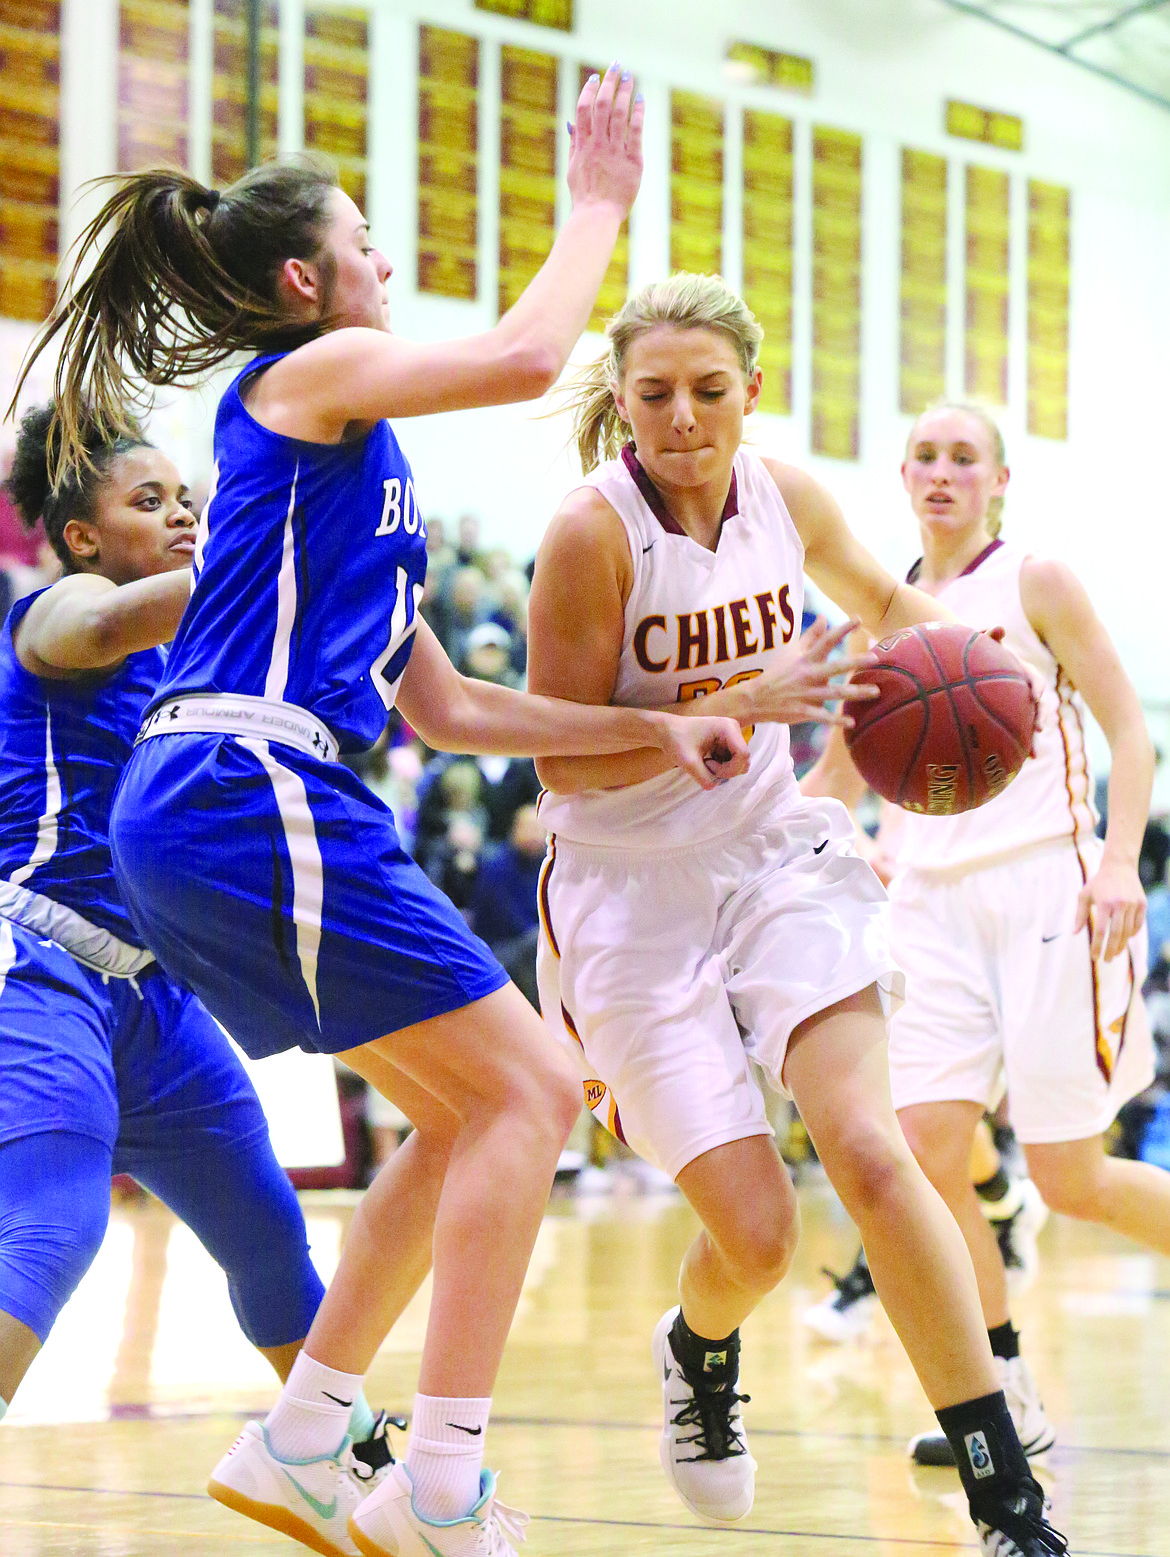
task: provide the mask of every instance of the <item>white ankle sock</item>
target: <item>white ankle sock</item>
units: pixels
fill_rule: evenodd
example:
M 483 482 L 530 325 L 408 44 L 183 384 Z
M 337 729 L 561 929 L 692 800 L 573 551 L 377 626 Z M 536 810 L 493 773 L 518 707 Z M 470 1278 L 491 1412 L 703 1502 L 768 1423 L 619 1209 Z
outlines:
M 315 1361 L 303 1349 L 297 1357 L 281 1395 L 264 1423 L 271 1451 L 280 1459 L 303 1460 L 327 1456 L 339 1447 L 347 1432 L 351 1411 L 362 1386 L 362 1376 L 341 1372 Z
M 415 1508 L 426 1518 L 434 1521 L 457 1519 L 467 1514 L 479 1499 L 484 1437 L 491 1406 L 491 1398 L 461 1398 L 431 1397 L 419 1394 L 415 1399 L 405 1463 L 413 1485 Z

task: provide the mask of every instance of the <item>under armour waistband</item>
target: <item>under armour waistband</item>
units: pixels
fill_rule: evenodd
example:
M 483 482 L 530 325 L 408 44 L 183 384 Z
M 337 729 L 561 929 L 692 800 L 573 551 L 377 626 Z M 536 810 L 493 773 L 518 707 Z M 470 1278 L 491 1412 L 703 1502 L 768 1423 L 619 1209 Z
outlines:
M 324 725 L 304 709 L 294 704 L 251 696 L 222 694 L 195 694 L 177 697 L 161 704 L 149 715 L 138 734 L 136 744 L 147 738 L 174 733 L 201 733 L 224 734 L 271 741 L 291 746 L 310 756 L 326 761 L 337 761 L 339 745 Z

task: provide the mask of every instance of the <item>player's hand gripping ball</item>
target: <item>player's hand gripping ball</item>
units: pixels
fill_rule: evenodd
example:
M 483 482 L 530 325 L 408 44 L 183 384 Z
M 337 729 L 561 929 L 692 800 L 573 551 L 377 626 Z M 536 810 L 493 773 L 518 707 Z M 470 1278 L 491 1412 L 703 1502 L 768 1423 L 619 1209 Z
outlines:
M 1031 681 L 1022 663 L 990 635 L 959 624 L 927 623 L 899 632 L 873 645 L 874 665 L 859 673 L 859 680 L 879 687 L 879 698 L 850 705 L 854 723 L 844 734 L 855 766 L 877 794 L 907 810 L 928 815 L 949 815 L 977 808 L 1001 792 L 1018 772 L 1030 753 L 1037 720 L 1037 706 Z

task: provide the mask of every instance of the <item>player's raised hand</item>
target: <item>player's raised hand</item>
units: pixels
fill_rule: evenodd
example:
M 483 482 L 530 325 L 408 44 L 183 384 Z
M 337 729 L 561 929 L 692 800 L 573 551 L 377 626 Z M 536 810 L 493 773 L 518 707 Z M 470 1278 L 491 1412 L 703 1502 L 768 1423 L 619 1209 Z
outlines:
M 761 675 L 740 685 L 747 708 L 744 722 L 817 723 L 848 726 L 852 723 L 843 705 L 851 701 L 868 700 L 878 696 L 878 689 L 862 681 L 840 679 L 863 671 L 875 662 L 869 653 L 831 657 L 859 625 L 854 619 L 832 628 L 819 616 L 799 640 L 779 652 Z
M 747 771 L 750 759 L 747 744 L 739 725 L 734 719 L 723 717 L 687 717 L 664 713 L 658 746 L 672 762 L 696 780 L 703 789 L 711 789 L 726 781 Z
M 645 106 L 640 95 L 635 93 L 632 77 L 615 62 L 601 78 L 592 75 L 583 87 L 578 102 L 575 123 L 570 126 L 571 146 L 567 178 L 574 205 L 590 201 L 610 202 L 628 213 L 638 191 L 642 174 L 642 133 Z

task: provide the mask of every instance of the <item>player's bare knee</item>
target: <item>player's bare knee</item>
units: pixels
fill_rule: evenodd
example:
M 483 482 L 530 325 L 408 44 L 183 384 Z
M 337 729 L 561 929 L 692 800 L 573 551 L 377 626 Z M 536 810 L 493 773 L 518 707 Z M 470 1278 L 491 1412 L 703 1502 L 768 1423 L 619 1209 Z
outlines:
M 555 1048 L 550 1047 L 533 1056 L 531 1066 L 523 1075 L 513 1077 L 513 1084 L 508 1091 L 506 1107 L 516 1122 L 533 1134 L 549 1140 L 559 1152 L 577 1120 L 583 1101 L 581 1084 L 571 1067 Z
M 799 1236 L 799 1212 L 793 1207 L 791 1214 L 762 1218 L 745 1230 L 737 1246 L 737 1274 L 745 1286 L 761 1292 L 771 1291 L 787 1274 L 795 1254 Z
M 1030 1175 L 1049 1209 L 1075 1219 L 1093 1222 L 1103 1220 L 1104 1202 L 1104 1186 L 1100 1177 L 1094 1174 L 1088 1175 L 1038 1171 L 1029 1163 Z
M 882 1133 L 860 1130 L 838 1142 L 831 1161 L 824 1161 L 833 1186 L 854 1219 L 859 1221 L 886 1206 L 892 1197 L 901 1194 L 907 1170 L 914 1171 L 908 1152 L 898 1150 Z
M 969 1153 L 962 1147 L 956 1148 L 955 1142 L 912 1115 L 899 1117 L 907 1144 L 922 1170 L 944 1199 L 950 1201 L 951 1195 L 958 1190 L 969 1188 Z

